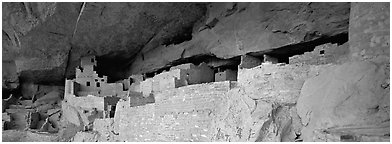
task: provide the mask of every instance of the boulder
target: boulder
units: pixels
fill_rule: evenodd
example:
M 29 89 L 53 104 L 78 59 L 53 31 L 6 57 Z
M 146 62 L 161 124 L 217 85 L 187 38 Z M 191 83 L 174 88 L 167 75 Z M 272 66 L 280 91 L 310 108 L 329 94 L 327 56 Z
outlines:
M 21 89 L 22 97 L 26 99 L 31 99 L 37 94 L 38 88 L 39 86 L 33 83 L 29 82 L 26 82 L 21 84 Z
M 7 98 L 12 91 L 19 87 L 19 81 L 18 74 L 17 74 L 15 62 L 11 60 L 12 61 L 4 61 L 3 59 L 2 64 L 2 87 L 3 93 L 2 91 L 3 97 L 3 98 Z
M 60 92 L 56 91 L 52 91 L 42 97 L 38 99 L 34 102 L 34 106 L 46 105 L 50 105 L 58 102 L 62 100 L 61 99 L 62 94 Z

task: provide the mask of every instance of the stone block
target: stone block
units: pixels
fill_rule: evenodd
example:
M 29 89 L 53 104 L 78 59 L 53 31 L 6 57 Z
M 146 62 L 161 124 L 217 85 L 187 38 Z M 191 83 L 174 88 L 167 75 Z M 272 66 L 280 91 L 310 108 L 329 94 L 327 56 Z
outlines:
M 45 104 L 52 104 L 57 102 L 61 100 L 61 95 L 62 95 L 64 94 L 59 91 L 52 91 L 43 96 L 39 98 L 34 102 L 34 106 L 37 106 Z
M 59 128 L 60 126 L 60 121 L 61 113 L 54 113 L 56 114 L 52 114 L 49 118 L 49 120 L 54 128 Z
M 11 120 L 11 118 L 9 114 L 7 113 L 2 113 L 2 121 L 5 121 L 10 122 Z
M 12 127 L 9 129 L 15 129 L 22 130 L 26 128 L 28 123 L 27 124 L 28 118 L 27 120 L 28 114 L 28 112 L 19 112 L 15 113 L 11 113 L 10 115 L 12 122 L 11 120 Z
M 24 106 L 32 106 L 33 104 L 32 100 L 22 100 L 18 102 L 20 103 L 20 104 Z
M 31 83 L 22 83 L 21 88 L 21 92 L 23 97 L 27 99 L 31 99 L 35 96 L 38 91 L 39 85 L 38 85 Z

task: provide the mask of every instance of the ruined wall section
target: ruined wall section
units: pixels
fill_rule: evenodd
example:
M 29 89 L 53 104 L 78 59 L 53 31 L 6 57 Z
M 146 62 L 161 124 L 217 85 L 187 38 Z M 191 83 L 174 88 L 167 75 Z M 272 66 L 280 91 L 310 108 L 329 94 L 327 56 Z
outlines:
M 128 81 L 116 83 L 107 83 L 107 76 L 100 77 L 94 69 L 95 66 L 97 66 L 97 62 L 94 56 L 89 56 L 81 58 L 81 66 L 78 68 L 76 68 L 76 77 L 75 82 L 79 84 L 78 86 L 78 90 L 75 95 L 80 96 L 94 95 L 103 97 L 104 96 L 122 96 L 126 94 L 127 93 L 122 90 L 124 89 L 128 89 L 128 85 L 129 85 Z
M 105 76 L 102 78 L 100 78 L 94 69 L 95 66 L 97 66 L 97 63 L 94 56 L 89 56 L 81 58 L 81 66 L 78 68 L 76 68 L 76 82 L 80 84 L 81 84 L 80 90 L 86 92 L 84 93 L 79 93 L 79 95 L 86 95 L 89 93 L 87 92 L 92 92 L 99 91 L 101 83 L 106 83 L 107 81 L 107 77 Z
M 161 73 L 140 83 L 140 90 L 143 94 L 143 96 L 148 97 L 150 94 L 159 92 L 164 90 L 176 88 L 183 86 L 195 84 L 205 83 L 214 81 L 214 73 L 213 71 L 207 64 L 203 63 L 197 66 L 191 63 L 187 63 L 189 64 L 184 64 L 173 67 L 169 71 Z
M 238 71 L 228 69 L 222 72 L 215 73 L 215 82 L 224 81 L 230 80 L 231 81 L 237 81 L 237 73 Z
M 232 86 L 232 82 L 227 81 L 221 82 L 193 85 L 163 91 L 155 94 L 155 103 L 141 106 L 131 107 L 131 102 L 120 100 L 117 105 L 115 119 L 115 132 L 119 133 L 119 139 L 126 141 L 211 141 L 212 135 L 210 128 L 213 124 L 213 120 L 220 114 L 225 113 L 227 102 L 226 94 Z
M 132 82 L 129 88 L 130 91 L 138 92 L 142 92 L 141 91 L 140 85 L 142 81 L 143 83 L 143 75 L 132 75 L 128 78 L 133 80 L 132 81 Z
M 231 81 L 224 81 L 226 82 L 221 82 L 205 84 L 193 85 L 176 89 L 164 91 L 155 95 L 156 101 L 156 109 L 155 113 L 157 125 L 157 141 L 211 141 L 212 137 L 211 128 L 213 120 L 219 114 L 225 112 L 227 103 L 226 93 L 230 90 Z
M 155 141 L 155 133 L 156 129 L 155 116 L 154 112 L 155 110 L 155 104 L 148 104 L 143 106 L 131 107 L 128 101 L 124 101 L 120 100 L 117 105 L 116 110 L 116 114 L 114 118 L 114 131 L 119 134 L 118 137 L 121 141 L 135 142 L 150 141 Z
M 342 63 L 348 59 L 349 49 L 348 43 L 346 43 L 342 45 L 328 43 L 322 45 L 316 46 L 314 50 L 310 52 L 305 52 L 305 53 L 301 55 L 297 55 L 290 57 L 289 58 L 289 64 L 302 65 L 306 64 L 307 65 L 313 65 L 334 64 L 338 64 Z
M 80 107 L 84 109 L 91 109 L 95 108 L 100 111 L 103 111 L 104 109 L 104 97 L 98 97 L 89 95 L 85 97 L 67 97 L 69 98 L 65 99 L 65 102 L 72 106 L 76 107 Z
M 128 92 L 124 91 L 123 90 L 123 84 L 121 83 L 103 83 L 101 89 L 100 87 L 100 91 L 99 95 L 102 96 L 122 96 L 126 94 Z
M 153 86 L 152 91 L 155 92 L 159 92 L 168 89 L 177 88 L 185 85 L 184 76 L 185 78 L 185 73 L 184 71 L 180 69 L 175 69 L 177 70 L 173 70 L 156 75 L 153 79 Z
M 202 63 L 197 66 L 191 63 L 187 63 L 187 64 L 178 65 L 171 68 L 169 69 L 172 70 L 179 69 L 184 70 L 187 76 L 188 74 L 187 78 L 180 78 L 182 79 L 186 79 L 188 85 L 195 84 L 205 83 L 214 81 L 214 73 L 212 69 L 205 63 Z

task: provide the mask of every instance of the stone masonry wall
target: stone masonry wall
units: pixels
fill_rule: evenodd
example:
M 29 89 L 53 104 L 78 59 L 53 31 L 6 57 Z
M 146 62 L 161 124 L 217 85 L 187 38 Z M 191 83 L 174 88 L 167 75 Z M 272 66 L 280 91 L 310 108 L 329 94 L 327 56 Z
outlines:
M 119 101 L 116 108 L 116 114 L 114 119 L 115 123 L 114 131 L 119 134 L 118 138 L 122 141 L 134 142 L 151 141 L 156 141 L 155 136 L 156 127 L 155 122 L 155 113 L 154 115 L 155 108 L 155 104 L 149 104 L 142 106 L 130 107 L 129 102 L 125 101 Z
M 342 45 L 328 43 L 323 45 L 317 46 L 315 48 L 312 52 L 305 52 L 304 54 L 300 55 L 296 55 L 289 58 L 289 64 L 294 64 L 299 65 L 303 64 L 314 65 L 320 65 L 334 63 L 341 63 L 347 59 L 347 56 L 349 52 L 348 43 L 346 43 Z
M 225 107 L 227 104 L 226 94 L 233 83 L 226 81 L 222 82 L 204 84 L 192 85 L 164 91 L 155 94 L 155 104 L 149 104 L 142 106 L 130 107 L 130 102 L 120 100 L 116 107 L 115 124 L 115 131 L 119 133 L 119 139 L 125 141 L 212 141 L 212 134 L 210 129 L 213 124 L 213 120 L 219 113 L 225 113 Z
M 222 109 L 227 103 L 226 93 L 229 91 L 231 83 L 228 81 L 222 82 L 188 86 L 186 87 L 182 87 L 175 90 L 170 90 L 164 91 L 155 95 L 156 101 L 156 109 L 155 113 L 157 126 L 157 141 L 211 141 L 212 137 L 211 129 L 212 121 L 218 113 L 223 113 L 224 109 Z

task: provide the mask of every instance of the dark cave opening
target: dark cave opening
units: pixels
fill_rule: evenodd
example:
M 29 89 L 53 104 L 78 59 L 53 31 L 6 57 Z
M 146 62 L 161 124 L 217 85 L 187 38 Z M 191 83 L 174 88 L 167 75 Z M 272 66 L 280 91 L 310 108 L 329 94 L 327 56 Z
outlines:
M 172 62 L 161 68 L 150 72 L 148 72 L 145 74 L 146 78 L 150 78 L 165 71 L 169 71 L 171 67 L 180 65 L 182 64 L 191 63 L 197 66 L 204 62 L 205 63 L 209 66 L 214 69 L 214 72 L 216 72 L 228 69 L 235 70 L 237 70 L 241 60 L 240 56 L 237 56 L 229 59 L 225 59 L 217 58 L 216 56 L 212 55 L 198 55 L 192 57 L 180 59 Z M 219 62 L 217 61 L 221 61 L 221 64 L 214 64 L 215 62 Z
M 342 33 L 334 36 L 323 36 L 319 38 L 312 41 L 304 42 L 296 44 L 284 46 L 279 48 L 271 49 L 266 51 L 256 52 L 252 52 L 248 54 L 255 57 L 256 57 L 260 59 L 263 59 L 263 54 L 268 55 L 278 59 L 279 63 L 289 63 L 289 57 L 291 57 L 295 55 L 301 55 L 305 53 L 305 52 L 309 52 L 313 51 L 316 47 L 317 46 L 329 43 L 341 45 L 347 42 L 348 42 L 348 33 Z M 321 55 L 324 52 L 320 52 Z
M 255 57 L 261 60 L 265 60 L 265 56 L 272 57 L 278 60 L 278 63 L 289 63 L 289 57 L 296 55 L 301 55 L 306 52 L 310 52 L 314 50 L 316 46 L 324 44 L 329 43 L 341 45 L 348 41 L 348 33 L 343 33 L 333 36 L 325 36 L 311 41 L 290 45 L 285 46 L 278 48 L 267 50 L 268 51 L 252 52 L 248 53 L 248 55 Z M 219 72 L 228 69 L 234 70 L 238 70 L 238 66 L 241 61 L 241 56 L 237 56 L 229 59 L 221 59 L 211 54 L 209 55 L 198 55 L 186 58 L 183 58 L 172 62 L 161 68 L 152 70 L 144 74 L 146 78 L 150 78 L 165 71 L 169 71 L 171 67 L 187 63 L 193 63 L 194 65 L 198 65 L 203 62 L 207 63 L 215 72 Z M 108 82 L 115 82 L 115 81 L 127 78 L 126 72 L 129 63 L 133 59 L 126 58 L 125 53 L 121 55 L 111 54 L 96 57 L 98 64 L 96 70 L 99 75 L 104 75 L 108 76 Z M 183 37 L 178 39 L 175 37 L 172 42 L 183 42 L 186 38 Z M 219 61 L 225 61 L 220 64 L 213 64 Z M 189 28 L 188 31 L 192 31 Z
M 125 79 L 127 78 L 126 71 L 127 73 L 127 69 L 130 59 L 126 57 L 126 53 L 125 53 L 121 55 L 110 54 L 101 56 L 96 56 L 97 64 L 97 66 L 93 69 L 95 69 L 99 77 L 101 77 L 104 75 L 108 77 L 107 81 L 109 82 L 107 83 L 112 83 L 119 80 Z

